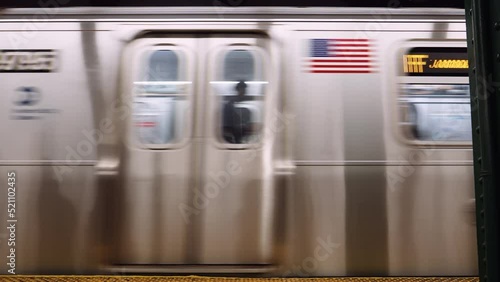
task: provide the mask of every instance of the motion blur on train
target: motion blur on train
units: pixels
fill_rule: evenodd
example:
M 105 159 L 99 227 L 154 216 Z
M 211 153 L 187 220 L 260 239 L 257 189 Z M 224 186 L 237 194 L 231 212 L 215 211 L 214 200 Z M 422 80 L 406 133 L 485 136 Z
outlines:
M 9 257 L 14 247 L 16 274 L 207 274 L 281 276 L 477 276 L 477 260 L 468 69 L 464 10 L 451 8 L 370 8 L 200 7 L 136 8 L 59 8 L 56 14 L 29 8 L 5 9 L 0 12 L 0 173 L 1 188 L 0 233 L 1 273 L 7 274 Z M 16 246 L 9 246 L 8 184 L 11 172 L 15 173 Z

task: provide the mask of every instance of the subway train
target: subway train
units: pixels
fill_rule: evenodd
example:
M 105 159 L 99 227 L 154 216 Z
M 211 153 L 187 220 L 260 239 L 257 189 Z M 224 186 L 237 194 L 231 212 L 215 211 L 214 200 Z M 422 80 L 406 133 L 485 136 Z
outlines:
M 478 275 L 466 32 L 464 10 L 449 8 L 402 8 L 395 2 L 384 8 L 200 7 L 64 8 L 57 7 L 4 9 L 0 11 L 0 132 L 0 207 L 1 274 L 198 274 L 276 276 L 473 276 Z

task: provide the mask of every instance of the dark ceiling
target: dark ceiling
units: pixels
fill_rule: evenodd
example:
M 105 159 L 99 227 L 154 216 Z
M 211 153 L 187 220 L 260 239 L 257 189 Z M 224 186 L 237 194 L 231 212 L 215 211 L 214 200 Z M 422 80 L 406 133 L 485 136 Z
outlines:
M 30 7 L 53 6 L 55 4 L 59 6 L 149 6 L 218 6 L 222 5 L 227 6 L 290 6 L 310 7 L 314 6 L 347 7 L 389 7 L 393 6 L 404 7 L 440 7 L 463 8 L 465 0 L 458 0 L 454 1 L 450 0 L 328 0 L 301 0 L 278 0 L 274 1 L 266 0 L 162 0 L 69 0 L 0 0 L 0 7 Z

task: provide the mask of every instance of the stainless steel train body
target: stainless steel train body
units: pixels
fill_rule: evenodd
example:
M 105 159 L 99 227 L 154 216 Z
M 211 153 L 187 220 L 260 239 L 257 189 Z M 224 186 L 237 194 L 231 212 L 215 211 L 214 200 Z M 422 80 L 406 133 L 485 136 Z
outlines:
M 466 48 L 464 10 L 384 8 L 370 9 L 338 8 L 58 8 L 53 6 L 41 9 L 5 9 L 0 16 L 0 114 L 0 161 L 1 201 L 0 222 L 7 224 L 8 172 L 16 172 L 16 273 L 256 273 L 289 276 L 397 275 L 477 275 L 473 195 L 472 153 L 469 138 L 467 76 L 405 76 L 403 56 L 413 48 Z M 233 104 L 253 125 L 238 143 L 225 132 L 221 116 L 239 81 L 245 81 L 247 101 Z M 9 229 L 0 228 L 2 272 L 7 273 Z

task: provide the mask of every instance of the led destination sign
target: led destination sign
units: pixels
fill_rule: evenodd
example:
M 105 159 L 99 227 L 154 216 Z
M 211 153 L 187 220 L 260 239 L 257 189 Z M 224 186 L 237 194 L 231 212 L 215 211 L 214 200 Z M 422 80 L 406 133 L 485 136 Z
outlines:
M 403 56 L 403 71 L 406 75 L 413 76 L 468 76 L 468 66 L 467 48 L 453 48 L 419 47 L 411 49 L 408 53 Z

